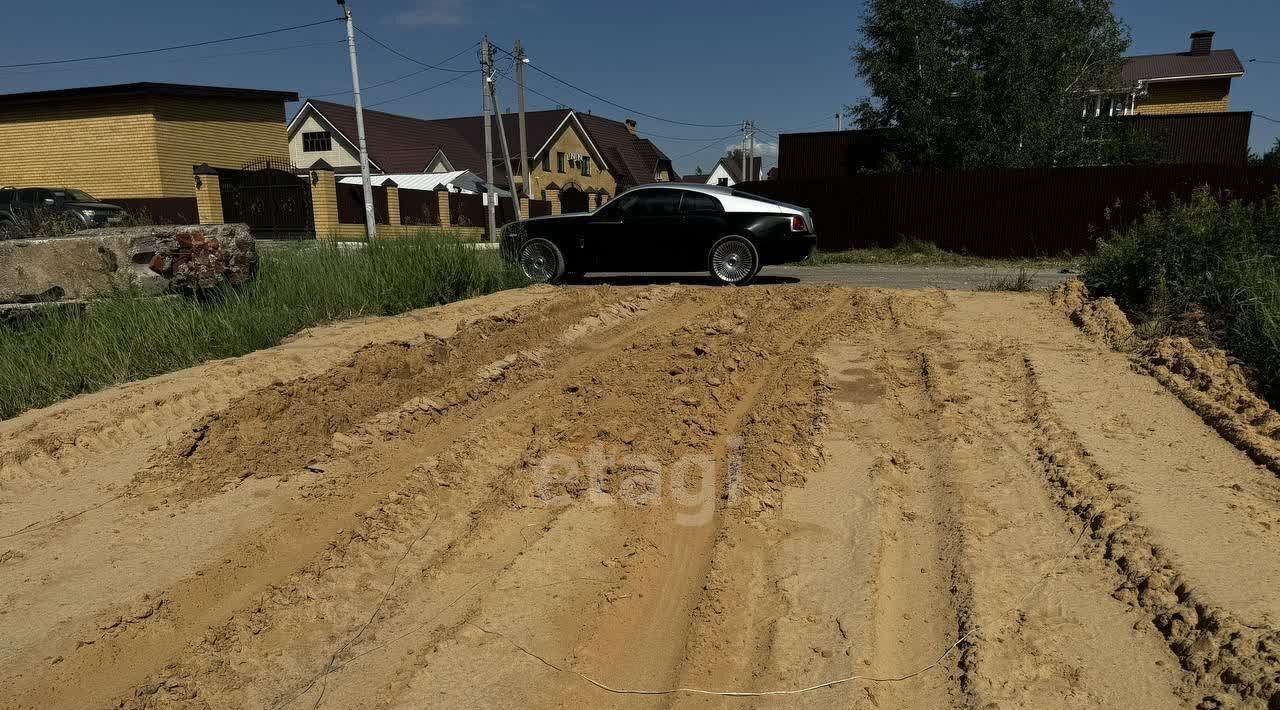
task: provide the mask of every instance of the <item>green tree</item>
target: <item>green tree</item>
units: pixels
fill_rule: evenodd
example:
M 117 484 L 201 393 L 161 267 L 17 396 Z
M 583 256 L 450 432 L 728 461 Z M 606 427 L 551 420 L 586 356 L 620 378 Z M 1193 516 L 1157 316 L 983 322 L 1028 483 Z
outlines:
M 850 108 L 861 127 L 895 127 L 896 133 L 889 166 L 910 170 L 1036 167 L 1085 164 L 1124 155 L 1127 131 L 1106 129 L 1103 122 L 1090 121 L 1082 114 L 1083 101 L 1095 92 L 1124 91 L 1118 74 L 1130 39 L 1126 27 L 1114 16 L 1111 0 L 871 0 L 863 19 L 861 42 L 852 47 L 858 75 L 866 81 L 873 96 Z
M 1254 153 L 1250 157 L 1250 163 L 1255 166 L 1262 167 L 1280 168 L 1280 137 L 1277 137 L 1274 144 L 1267 152 L 1260 156 Z

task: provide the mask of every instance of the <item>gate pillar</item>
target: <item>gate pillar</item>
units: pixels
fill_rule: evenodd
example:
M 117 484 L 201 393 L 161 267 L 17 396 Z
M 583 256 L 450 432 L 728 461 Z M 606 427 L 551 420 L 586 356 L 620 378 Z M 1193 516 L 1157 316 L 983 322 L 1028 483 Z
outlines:
M 211 225 L 224 223 L 224 217 L 219 173 L 207 164 L 193 166 L 193 175 L 198 216 L 198 223 Z
M 338 228 L 338 215 L 336 185 L 333 167 L 323 160 L 319 160 L 309 168 L 309 180 L 311 187 L 313 224 L 317 238 L 332 238 L 337 236 Z

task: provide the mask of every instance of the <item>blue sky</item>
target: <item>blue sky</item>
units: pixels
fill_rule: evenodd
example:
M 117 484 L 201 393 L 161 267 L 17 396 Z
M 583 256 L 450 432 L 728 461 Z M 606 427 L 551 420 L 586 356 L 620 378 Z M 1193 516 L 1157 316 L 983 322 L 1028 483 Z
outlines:
M 838 109 L 866 94 L 850 63 L 848 45 L 854 40 L 863 3 L 844 0 L 797 0 L 759 5 L 713 1 L 587 2 L 540 0 L 350 0 L 357 23 L 377 38 L 411 56 L 433 63 L 462 51 L 449 65 L 469 69 L 478 61 L 471 47 L 485 31 L 503 47 L 520 38 L 533 62 L 555 75 L 622 105 L 670 120 L 698 124 L 733 124 L 749 118 L 767 132 L 831 129 Z M 0 45 L 0 65 L 92 55 L 223 37 L 339 16 L 335 2 L 323 0 L 222 0 L 216 3 L 175 3 L 170 0 L 134 0 L 106 5 L 85 0 L 62 0 L 57 3 L 6 3 L 6 41 Z M 24 69 L 0 69 L 0 93 L 135 81 L 161 81 L 293 90 L 305 96 L 341 92 L 330 100 L 349 101 L 350 80 L 341 25 L 335 23 L 284 34 L 152 56 Z M 1117 13 L 1132 27 L 1134 53 L 1183 51 L 1193 29 L 1216 29 L 1215 46 L 1235 48 L 1245 62 L 1253 57 L 1277 63 L 1246 63 L 1246 76 L 1235 83 L 1231 107 L 1280 118 L 1280 3 L 1257 0 L 1117 0 Z M 734 144 L 730 129 L 689 126 L 649 119 L 593 99 L 530 71 L 529 87 L 556 100 L 529 94 L 529 108 L 551 108 L 558 102 L 618 119 L 630 116 L 674 159 L 680 172 L 711 168 L 724 149 Z M 456 75 L 432 71 L 367 91 L 366 102 L 382 110 L 428 118 L 480 113 L 479 77 L 471 75 L 442 87 L 403 98 Z M 415 71 L 418 67 L 358 36 L 362 82 L 367 86 Z M 1280 125 L 1255 117 L 1251 145 L 1262 150 L 1280 136 Z M 499 87 L 503 107 L 515 107 L 514 85 L 504 82 Z M 768 154 L 775 139 L 761 134 L 762 150 Z

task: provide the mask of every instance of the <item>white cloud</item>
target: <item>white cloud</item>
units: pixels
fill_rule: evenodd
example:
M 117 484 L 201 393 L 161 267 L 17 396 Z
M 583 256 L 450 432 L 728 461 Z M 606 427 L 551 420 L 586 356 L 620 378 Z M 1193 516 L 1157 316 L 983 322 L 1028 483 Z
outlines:
M 465 23 L 462 0 L 418 0 L 416 8 L 399 13 L 396 17 L 396 21 L 401 25 L 414 26 L 428 25 L 449 26 L 461 25 Z

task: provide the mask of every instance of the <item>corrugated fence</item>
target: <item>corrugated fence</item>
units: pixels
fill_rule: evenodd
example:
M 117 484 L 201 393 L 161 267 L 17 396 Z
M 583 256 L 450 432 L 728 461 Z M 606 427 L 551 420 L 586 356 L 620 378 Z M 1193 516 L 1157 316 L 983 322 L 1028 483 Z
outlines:
M 947 250 L 981 256 L 1016 257 L 1078 253 L 1093 249 L 1096 239 L 1116 227 L 1132 222 L 1153 204 L 1166 204 L 1172 195 L 1188 196 L 1201 184 L 1243 199 L 1260 199 L 1280 186 L 1279 169 L 1218 166 L 1152 166 L 1148 167 L 1108 167 L 898 175 L 874 175 L 839 178 L 765 181 L 739 184 L 736 188 L 812 209 L 822 250 L 832 251 L 867 246 L 890 246 L 907 237 L 930 241 Z

